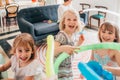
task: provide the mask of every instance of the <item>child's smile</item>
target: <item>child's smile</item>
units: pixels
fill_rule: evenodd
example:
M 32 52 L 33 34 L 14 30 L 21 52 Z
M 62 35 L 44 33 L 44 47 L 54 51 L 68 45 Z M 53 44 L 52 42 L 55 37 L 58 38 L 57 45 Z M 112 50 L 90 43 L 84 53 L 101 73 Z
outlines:
M 73 29 L 74 28 L 76 27 L 73 25 L 69 25 L 68 27 Z
M 77 21 L 77 17 L 73 14 L 69 13 L 68 16 L 67 15 L 64 22 L 65 26 L 65 30 L 69 32 L 74 33 L 78 24 Z
M 110 40 L 110 38 L 104 38 L 103 36 L 103 40 L 106 42 L 109 42 Z
M 107 30 L 103 30 L 105 29 L 103 28 L 100 33 L 101 38 L 102 42 L 112 42 L 116 39 L 115 34 L 115 30 L 111 31 Z
M 20 57 L 19 58 L 21 61 L 25 61 L 29 58 L 27 57 Z
M 17 55 L 19 60 L 24 63 L 28 62 L 30 60 L 32 52 L 32 50 L 30 46 L 29 46 L 26 48 L 22 47 L 18 47 L 16 50 Z

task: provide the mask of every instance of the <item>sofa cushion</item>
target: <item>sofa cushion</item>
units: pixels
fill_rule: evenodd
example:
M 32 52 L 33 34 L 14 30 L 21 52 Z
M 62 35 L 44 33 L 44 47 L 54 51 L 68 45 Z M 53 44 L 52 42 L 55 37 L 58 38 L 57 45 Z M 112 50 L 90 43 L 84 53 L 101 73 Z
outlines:
M 45 6 L 41 7 L 40 11 L 41 9 L 41 12 L 45 15 L 43 16 L 48 16 L 46 17 L 50 19 L 48 20 L 51 20 L 55 22 L 57 22 L 58 18 L 58 14 L 57 10 L 59 5 L 48 5 L 50 6 Z
M 54 23 L 47 24 L 49 23 L 40 22 L 38 23 L 34 23 L 34 27 L 35 35 L 37 36 L 49 33 L 54 32 L 59 30 L 58 24 L 53 22 Z
M 20 11 L 19 14 L 22 14 L 22 17 L 26 20 L 32 23 L 34 23 L 39 22 L 44 20 L 48 20 L 50 18 L 46 18 L 48 17 L 42 13 L 39 9 L 39 7 L 33 8 L 34 7 L 30 8 L 27 8 Z

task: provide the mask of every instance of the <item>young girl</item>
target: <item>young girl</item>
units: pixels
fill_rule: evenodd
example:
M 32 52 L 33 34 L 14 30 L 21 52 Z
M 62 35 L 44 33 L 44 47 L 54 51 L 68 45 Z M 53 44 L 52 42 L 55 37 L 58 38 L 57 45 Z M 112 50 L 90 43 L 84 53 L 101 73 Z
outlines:
M 11 57 L 10 61 L 9 61 L 5 64 L 1 66 L 0 67 L 0 72 L 3 71 L 4 71 L 10 68 L 11 66 L 12 71 L 15 73 L 14 80 L 41 80 L 41 78 L 42 72 L 41 67 L 37 59 L 36 58 L 35 48 L 34 41 L 31 35 L 27 33 L 23 33 L 19 35 L 15 38 L 15 39 L 13 43 L 13 44 L 12 48 L 11 53 L 13 53 L 12 57 Z
M 115 67 L 116 66 L 120 66 L 120 58 L 119 60 L 120 56 L 120 52 L 116 50 L 106 49 L 101 49 L 97 50 L 93 50 L 93 55 L 92 53 L 93 57 L 92 55 L 92 60 L 96 60 L 97 61 L 104 66 L 111 66 Z M 106 22 L 102 24 L 99 29 L 98 35 L 100 42 L 114 42 L 119 43 L 119 32 L 118 27 L 113 24 L 109 22 Z M 115 71 L 113 74 L 117 75 L 116 74 Z M 107 67 L 106 68 L 107 70 Z
M 68 10 L 66 11 L 65 11 L 63 15 L 59 25 L 60 31 L 55 37 L 55 57 L 57 58 L 62 52 L 66 52 L 68 54 L 72 56 L 72 54 L 75 52 L 73 51 L 77 48 L 74 46 L 78 46 L 81 45 L 84 40 L 84 39 L 83 35 L 82 38 L 80 35 L 78 42 L 76 42 L 76 36 L 75 34 L 80 31 L 81 28 L 82 30 L 82 26 L 83 27 L 79 18 L 79 17 L 78 13 L 73 10 Z M 71 66 L 71 57 L 68 58 L 62 62 L 62 63 L 59 68 L 58 78 L 61 80 L 73 80 L 73 76 Z

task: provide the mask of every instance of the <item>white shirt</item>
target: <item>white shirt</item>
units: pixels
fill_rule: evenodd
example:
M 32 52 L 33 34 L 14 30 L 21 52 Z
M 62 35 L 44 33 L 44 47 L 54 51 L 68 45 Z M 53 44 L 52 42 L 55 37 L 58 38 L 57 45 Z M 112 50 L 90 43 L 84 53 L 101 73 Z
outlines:
M 17 55 L 13 55 L 11 59 L 11 64 L 12 62 L 11 68 L 14 73 L 15 71 L 15 77 L 14 75 L 15 80 L 24 80 L 25 76 L 34 76 L 34 80 L 42 80 L 43 74 L 41 66 L 39 63 L 40 62 L 36 59 L 35 59 L 30 63 L 26 66 L 22 67 L 19 67 L 19 62 L 16 56 Z
M 58 7 L 58 22 L 59 22 L 63 14 L 66 10 L 73 9 L 74 11 L 74 9 L 71 4 L 70 4 L 66 6 L 62 4 Z

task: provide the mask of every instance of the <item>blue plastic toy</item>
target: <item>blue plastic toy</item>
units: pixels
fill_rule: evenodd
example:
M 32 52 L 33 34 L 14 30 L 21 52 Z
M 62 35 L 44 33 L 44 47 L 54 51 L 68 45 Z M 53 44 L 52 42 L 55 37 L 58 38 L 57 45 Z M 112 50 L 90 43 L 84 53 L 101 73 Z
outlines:
M 98 62 L 94 61 L 89 61 L 88 63 L 84 63 L 80 62 L 78 65 L 78 68 L 83 76 L 86 76 L 84 77 L 88 80 L 113 80 L 113 76 L 111 72 L 107 72 L 109 71 L 103 69 L 102 67 Z

